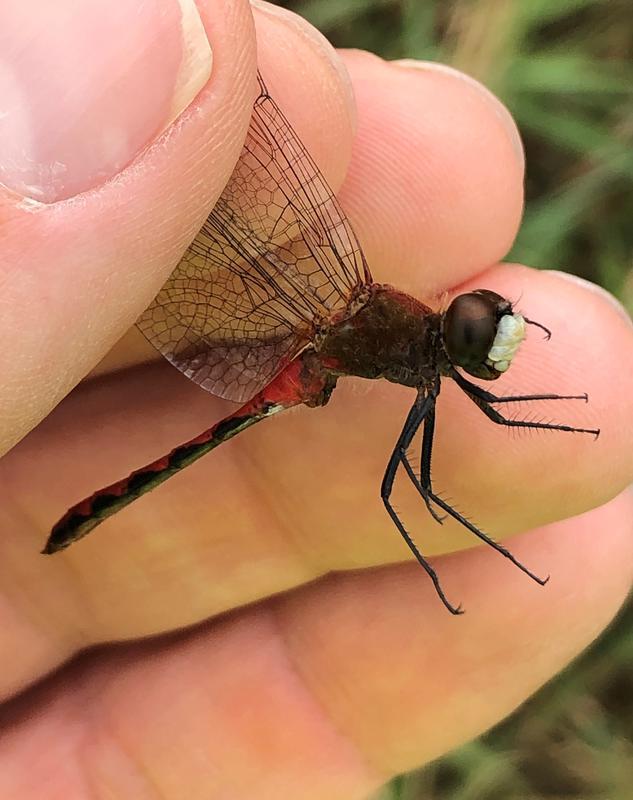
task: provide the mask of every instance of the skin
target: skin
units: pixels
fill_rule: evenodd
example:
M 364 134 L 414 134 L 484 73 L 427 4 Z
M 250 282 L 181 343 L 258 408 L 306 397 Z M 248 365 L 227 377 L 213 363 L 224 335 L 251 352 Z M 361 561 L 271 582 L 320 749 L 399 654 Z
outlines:
M 561 275 L 499 264 L 515 236 L 521 217 L 523 158 L 509 114 L 482 89 L 450 70 L 386 63 L 363 52 L 334 53 L 306 22 L 259 4 L 254 8 L 262 69 L 280 105 L 336 190 L 352 220 L 376 279 L 437 301 L 447 289 L 486 287 L 520 301 L 520 309 L 555 332 L 548 344 L 533 330 L 507 376 L 489 389 L 522 392 L 589 393 L 590 403 L 545 404 L 519 412 L 603 430 L 600 437 L 558 434 L 515 435 L 491 424 L 453 385 L 442 388 L 434 458 L 434 484 L 493 535 L 505 538 L 517 557 L 552 581 L 542 589 L 489 549 L 471 549 L 472 537 L 448 522 L 440 528 L 402 484 L 396 505 L 439 573 L 449 597 L 467 609 L 462 619 L 451 618 L 390 524 L 377 496 L 383 468 L 414 393 L 382 382 L 342 381 L 326 409 L 292 411 L 239 436 L 57 557 L 38 555 L 51 525 L 70 503 L 199 432 L 233 406 L 203 393 L 157 357 L 129 327 L 159 287 L 226 181 L 239 150 L 254 90 L 255 40 L 249 6 L 237 0 L 202 0 L 197 4 L 214 52 L 214 75 L 180 121 L 113 182 L 34 214 L 7 190 L 0 194 L 3 231 L 0 280 L 9 313 L 1 315 L 2 341 L 21 345 L 2 348 L 1 439 L 7 454 L 0 464 L 0 688 L 4 701 L 0 746 L 0 795 L 4 798 L 277 798 L 363 798 L 397 772 L 414 768 L 484 731 L 501 719 L 585 648 L 611 619 L 630 589 L 632 566 L 633 384 L 633 330 L 619 308 L 604 294 Z

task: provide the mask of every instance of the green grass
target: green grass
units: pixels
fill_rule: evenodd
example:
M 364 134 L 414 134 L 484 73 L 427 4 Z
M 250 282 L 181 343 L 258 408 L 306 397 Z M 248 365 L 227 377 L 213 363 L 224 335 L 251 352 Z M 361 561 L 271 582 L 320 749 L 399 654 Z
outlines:
M 366 48 L 387 58 L 412 57 L 447 62 L 478 78 L 502 98 L 517 119 L 526 147 L 527 163 L 525 220 L 509 258 L 536 266 L 563 269 L 593 280 L 613 292 L 633 312 L 633 9 L 629 0 L 370 0 L 288 0 L 284 3 L 312 21 L 338 46 Z M 633 791 L 633 607 L 630 603 L 614 626 L 581 658 L 496 729 L 414 774 L 396 780 L 380 794 L 383 800 L 632 800 Z

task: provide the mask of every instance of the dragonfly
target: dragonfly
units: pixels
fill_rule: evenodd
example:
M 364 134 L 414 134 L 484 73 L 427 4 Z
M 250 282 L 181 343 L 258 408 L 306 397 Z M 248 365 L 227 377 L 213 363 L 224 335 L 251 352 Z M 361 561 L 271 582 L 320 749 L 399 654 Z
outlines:
M 382 379 L 412 388 L 415 397 L 387 463 L 379 493 L 389 518 L 431 580 L 444 606 L 455 615 L 463 610 L 449 601 L 432 564 L 422 554 L 392 504 L 395 475 L 403 471 L 437 523 L 453 518 L 538 583 L 546 583 L 505 548 L 449 504 L 432 488 L 431 469 L 436 405 L 443 379 L 451 379 L 493 423 L 514 428 L 542 429 L 598 435 L 600 431 L 552 423 L 508 418 L 499 409 L 520 401 L 587 400 L 587 395 L 536 394 L 497 396 L 469 379 L 494 381 L 509 369 L 530 324 L 542 329 L 549 339 L 549 329 L 519 313 L 511 302 L 488 288 L 458 294 L 442 312 L 397 289 L 374 281 L 352 226 L 324 177 L 258 74 L 259 91 L 241 154 L 222 195 L 164 286 L 136 324 L 155 349 L 192 381 L 214 395 L 241 403 L 239 408 L 196 437 L 71 507 L 53 528 L 42 553 L 53 554 L 88 534 L 99 524 L 221 444 L 263 420 L 294 406 L 324 407 L 341 377 Z M 409 448 L 421 429 L 420 462 L 413 465 Z

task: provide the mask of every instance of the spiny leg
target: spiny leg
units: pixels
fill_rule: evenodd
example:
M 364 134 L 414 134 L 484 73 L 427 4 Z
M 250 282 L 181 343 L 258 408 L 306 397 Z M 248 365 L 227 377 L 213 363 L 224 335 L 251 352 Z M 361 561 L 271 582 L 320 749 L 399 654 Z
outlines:
M 440 507 L 450 516 L 469 530 L 476 536 L 512 562 L 517 567 L 540 585 L 545 585 L 550 577 L 541 578 L 531 571 L 514 556 L 509 550 L 485 533 L 430 489 L 425 488 L 417 477 L 409 461 L 405 458 L 402 462 L 410 479 L 423 498 L 427 493 L 429 499 Z
M 597 438 L 600 432 L 600 429 L 587 429 L 556 423 L 549 423 L 533 421 L 508 419 L 490 405 L 487 401 L 483 400 L 474 393 L 466 391 L 467 396 L 473 401 L 488 418 L 496 424 L 502 425 L 507 427 L 561 431 L 570 432 L 591 434 Z
M 450 612 L 455 615 L 459 615 L 463 613 L 461 606 L 453 606 L 445 595 L 436 572 L 430 564 L 420 552 L 401 522 L 396 512 L 390 503 L 388 498 L 383 497 L 383 503 L 389 515 L 397 529 L 409 547 L 418 562 L 424 569 L 429 576 L 441 601 Z M 397 461 L 394 469 L 397 469 Z
M 431 481 L 431 465 L 434 425 L 434 406 L 427 414 L 424 421 L 425 426 L 424 439 L 428 439 L 427 443 L 423 442 L 420 479 L 415 473 L 405 451 L 401 456 L 401 461 L 409 478 L 428 506 L 430 501 L 436 504 L 449 515 L 502 555 L 507 558 L 520 569 L 539 584 L 544 585 L 550 577 L 543 579 L 533 573 L 524 565 L 515 558 L 509 550 L 487 535 L 444 500 L 433 492 Z
M 420 469 L 420 483 L 423 489 L 422 496 L 425 502 L 427 509 L 435 521 L 442 525 L 446 517 L 437 513 L 432 504 L 430 498 L 430 494 L 432 490 L 431 477 L 431 459 L 435 427 L 435 405 L 429 409 L 424 421 L 423 437 L 421 450 Z M 405 452 L 403 460 L 403 464 L 407 470 L 410 465 L 408 458 Z M 439 393 L 439 380 L 436 389 L 435 398 Z
M 428 395 L 424 397 L 419 395 L 407 418 L 387 465 L 381 486 L 381 498 L 389 516 L 416 559 L 429 576 L 441 601 L 451 613 L 457 615 L 463 613 L 462 608 L 453 606 L 445 595 L 436 572 L 430 564 L 421 553 L 405 528 L 392 505 L 390 499 L 396 474 L 405 452 L 428 412 L 435 405 L 435 395 Z
M 479 538 L 509 560 L 522 571 L 539 584 L 544 585 L 550 578 L 540 578 L 514 557 L 512 553 L 481 530 L 436 494 L 432 490 L 430 469 L 434 430 L 434 401 L 424 417 L 424 430 L 422 446 L 420 478 L 416 475 L 410 462 L 406 450 L 411 439 L 405 444 L 399 440 L 400 449 L 396 446 L 388 467 L 392 467 L 393 475 L 391 479 L 390 490 L 399 462 L 403 465 L 409 478 L 424 500 L 432 515 L 436 520 L 441 521 L 429 504 L 434 503 Z M 544 400 L 575 399 L 587 401 L 587 394 L 567 396 L 552 394 L 497 396 L 468 381 L 454 369 L 450 375 L 468 396 L 493 422 L 510 427 L 516 427 L 589 433 L 598 436 L 600 430 L 579 428 L 560 424 L 510 420 L 490 406 L 495 403 L 506 403 L 524 401 Z M 394 513 L 389 512 L 405 540 L 411 541 Z M 436 583 L 436 589 L 449 609 L 454 611 L 446 601 Z M 433 395 L 433 402 L 439 391 L 439 387 Z M 415 545 L 411 542 L 410 546 L 416 554 Z
M 453 371 L 450 375 L 465 393 L 483 412 L 490 419 L 497 424 L 512 427 L 552 430 L 593 434 L 596 438 L 600 433 L 599 429 L 588 429 L 553 423 L 536 422 L 523 420 L 512 420 L 505 417 L 490 405 L 494 404 L 523 401 L 544 400 L 562 400 L 577 399 L 587 401 L 588 395 L 567 396 L 551 394 L 532 395 L 496 396 L 464 378 L 458 371 Z

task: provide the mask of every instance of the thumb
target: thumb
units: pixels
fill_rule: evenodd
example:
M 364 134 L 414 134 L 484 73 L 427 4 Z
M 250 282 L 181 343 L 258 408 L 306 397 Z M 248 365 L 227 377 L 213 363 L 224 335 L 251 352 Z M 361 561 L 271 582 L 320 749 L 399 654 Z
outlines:
M 153 2 L 96 0 L 86 5 L 64 0 L 29 11 L 20 0 L 4 0 L 0 13 L 0 92 L 3 100 L 0 129 L 0 336 L 0 454 L 9 448 L 36 424 L 95 365 L 151 301 L 218 198 L 240 153 L 255 93 L 255 42 L 249 4 L 240 0 L 167 0 Z

